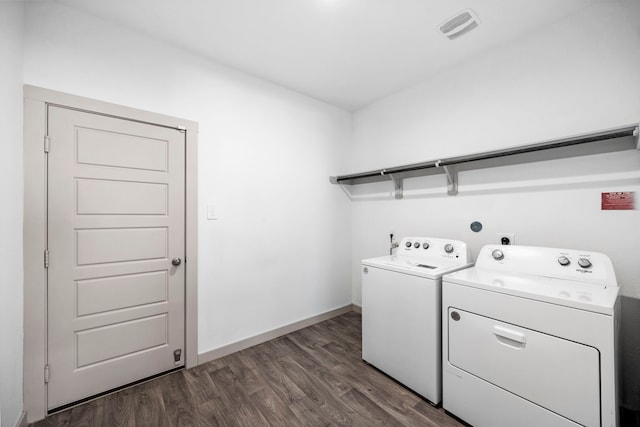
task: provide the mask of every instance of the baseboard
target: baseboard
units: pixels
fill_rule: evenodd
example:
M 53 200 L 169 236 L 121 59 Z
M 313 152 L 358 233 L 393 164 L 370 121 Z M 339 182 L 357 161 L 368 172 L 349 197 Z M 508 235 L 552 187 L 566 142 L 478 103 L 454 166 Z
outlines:
M 237 342 L 202 353 L 198 354 L 198 364 L 202 364 L 228 355 L 245 349 L 271 340 L 332 318 L 353 311 L 358 311 L 352 303 L 343 307 L 336 309 L 281 327 L 260 334 Z
M 25 411 L 22 411 L 20 416 L 17 421 L 15 425 L 15 427 L 27 427 L 28 425 L 27 419 L 27 415 Z
M 362 307 L 358 305 L 354 304 L 352 304 L 352 311 L 353 311 L 359 314 L 362 314 Z

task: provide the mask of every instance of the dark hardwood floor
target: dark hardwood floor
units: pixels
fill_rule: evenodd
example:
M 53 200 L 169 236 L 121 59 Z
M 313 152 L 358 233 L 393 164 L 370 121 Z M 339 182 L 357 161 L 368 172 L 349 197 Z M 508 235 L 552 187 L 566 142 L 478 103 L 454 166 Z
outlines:
M 35 424 L 36 427 L 73 426 L 298 426 L 434 426 L 454 427 L 463 425 L 382 373 L 361 360 L 361 316 L 354 311 L 346 314 L 188 370 L 182 370 L 92 401 L 53 415 Z

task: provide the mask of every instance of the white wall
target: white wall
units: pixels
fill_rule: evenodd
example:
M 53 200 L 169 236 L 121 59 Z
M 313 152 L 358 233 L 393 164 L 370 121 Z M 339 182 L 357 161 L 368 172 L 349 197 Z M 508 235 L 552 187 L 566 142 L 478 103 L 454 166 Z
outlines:
M 2 153 L 0 157 L 0 193 L 2 197 L 2 207 L 0 211 L 0 259 L 4 262 L 0 282 L 0 426 L 13 427 L 17 423 L 22 411 L 22 339 L 23 335 L 22 260 L 22 67 L 23 5 L 19 2 L 0 2 L 0 56 L 2 63 L 0 67 L 0 127 L 4 132 L 0 142 Z
M 354 124 L 354 149 L 348 173 L 526 144 L 638 122 L 640 118 L 640 37 L 637 2 L 608 2 L 592 7 L 518 40 L 487 52 L 427 80 L 422 84 L 380 101 L 356 113 Z M 599 251 L 612 257 L 624 295 L 640 297 L 640 271 L 637 260 L 640 237 L 640 155 L 636 150 L 613 154 L 477 171 L 460 175 L 460 195 L 446 197 L 443 176 L 405 181 L 405 188 L 424 195 L 404 200 L 374 200 L 381 187 L 373 185 L 354 188 L 364 199 L 353 202 L 353 233 L 352 278 L 354 303 L 360 304 L 360 259 L 388 253 L 388 233 L 393 226 L 398 236 L 417 235 L 448 237 L 468 241 L 475 256 L 483 244 L 497 242 L 496 232 L 515 232 L 517 244 L 572 248 Z M 600 198 L 603 191 L 636 191 L 636 211 L 600 211 Z M 484 224 L 483 232 L 475 234 L 468 227 L 476 219 Z
M 199 146 L 199 352 L 205 352 L 350 303 L 350 206 L 340 189 L 328 183 L 328 174 L 344 166 L 351 133 L 351 115 L 344 111 L 235 71 L 60 5 L 45 3 L 27 3 L 26 8 L 25 83 L 198 121 L 200 125 Z M 217 221 L 206 221 L 206 205 L 215 203 L 219 217 Z

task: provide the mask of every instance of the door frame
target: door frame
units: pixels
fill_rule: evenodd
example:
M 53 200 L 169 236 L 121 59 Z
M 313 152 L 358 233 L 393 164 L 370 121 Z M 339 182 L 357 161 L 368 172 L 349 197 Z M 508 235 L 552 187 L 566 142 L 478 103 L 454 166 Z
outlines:
M 47 168 L 44 149 L 47 123 L 47 105 L 55 105 L 125 119 L 182 130 L 185 132 L 186 147 L 185 160 L 185 346 L 185 367 L 190 368 L 198 365 L 197 326 L 197 149 L 198 123 L 191 121 L 64 93 L 30 85 L 24 85 L 23 150 L 24 179 L 23 186 L 23 241 L 24 275 L 23 287 L 24 303 L 24 348 L 23 369 L 24 407 L 29 423 L 46 417 L 47 413 L 47 390 L 44 379 L 47 356 L 47 272 L 44 266 L 44 253 L 47 241 Z

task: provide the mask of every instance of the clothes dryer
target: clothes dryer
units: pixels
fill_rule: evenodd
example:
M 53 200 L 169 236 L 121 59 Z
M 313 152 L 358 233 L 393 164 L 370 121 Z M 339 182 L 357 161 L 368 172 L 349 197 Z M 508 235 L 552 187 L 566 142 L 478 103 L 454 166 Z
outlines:
M 587 251 L 520 246 L 502 246 L 488 245 L 481 249 L 475 267 L 446 275 L 443 279 L 443 408 L 476 427 L 518 427 L 600 426 L 615 427 L 617 423 L 616 352 L 620 305 L 618 301 L 619 290 L 611 261 L 606 255 Z

